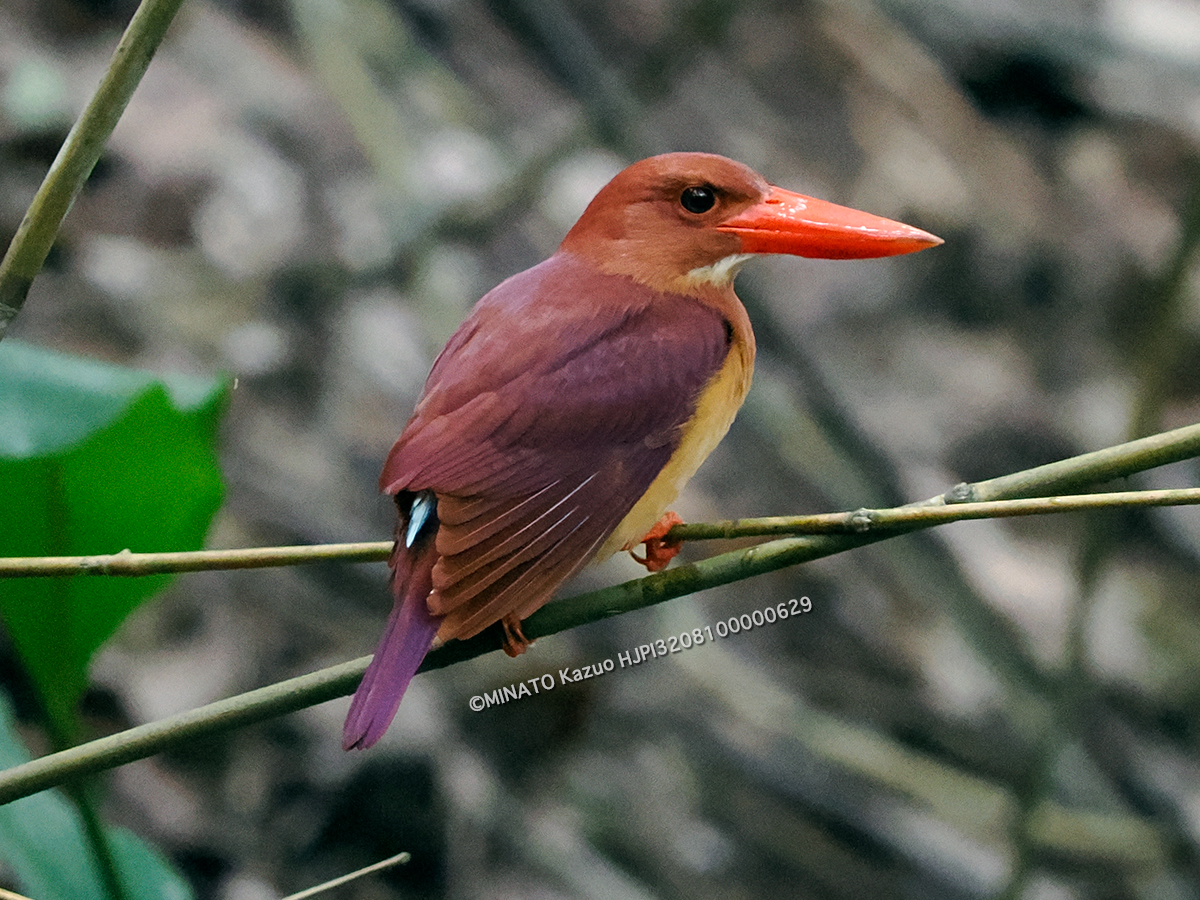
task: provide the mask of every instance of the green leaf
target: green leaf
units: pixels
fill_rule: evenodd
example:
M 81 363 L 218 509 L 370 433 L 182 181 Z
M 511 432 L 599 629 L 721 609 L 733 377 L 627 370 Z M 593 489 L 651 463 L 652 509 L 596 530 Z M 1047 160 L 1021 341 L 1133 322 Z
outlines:
M 0 344 L 0 505 L 0 556 L 56 556 L 199 549 L 222 498 L 222 486 L 215 448 L 217 425 L 229 396 L 225 380 L 158 376 L 41 349 L 9 339 Z M 94 653 L 135 607 L 168 584 L 171 575 L 140 578 L 13 579 L 0 583 L 0 614 L 43 700 L 55 736 L 66 741 L 73 737 L 77 703 L 85 688 L 87 667 Z
M 81 821 L 74 807 L 56 792 L 44 792 L 0 807 L 0 869 L 16 877 L 24 894 L 40 900 L 108 900 Z M 186 900 L 192 896 L 190 888 L 161 855 L 130 832 L 112 828 L 110 835 L 120 879 L 130 900 Z M 28 755 L 15 732 L 12 714 L 7 702 L 0 696 L 0 768 L 7 768 L 28 761 Z

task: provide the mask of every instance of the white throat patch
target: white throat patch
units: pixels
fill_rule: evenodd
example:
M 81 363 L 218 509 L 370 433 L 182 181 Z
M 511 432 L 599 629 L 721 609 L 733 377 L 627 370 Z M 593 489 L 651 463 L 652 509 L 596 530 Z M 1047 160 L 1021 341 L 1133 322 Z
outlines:
M 756 254 L 738 253 L 725 257 L 710 265 L 693 269 L 685 275 L 685 281 L 695 284 L 709 284 L 719 287 L 723 287 L 729 285 L 743 264 L 752 258 Z

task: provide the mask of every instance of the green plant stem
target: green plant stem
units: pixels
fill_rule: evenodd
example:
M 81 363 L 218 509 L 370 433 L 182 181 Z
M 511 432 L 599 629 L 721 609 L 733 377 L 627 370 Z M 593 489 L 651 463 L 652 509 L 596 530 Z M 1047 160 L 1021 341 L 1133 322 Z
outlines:
M 63 220 L 90 174 L 183 0 L 142 0 L 114 53 L 96 92 L 70 131 L 33 200 L 0 266 L 0 341 L 23 305 L 34 279 L 40 270 L 53 244 Z
M 1135 474 L 1149 469 L 1200 456 L 1200 424 L 1193 424 L 1019 472 L 972 484 L 959 485 L 942 498 L 934 498 L 926 503 L 955 502 L 973 502 L 1042 496 L 1054 492 L 1067 492 Z
M 686 524 L 673 528 L 667 537 L 680 540 L 727 539 L 766 536 L 863 533 L 871 530 L 904 528 L 915 525 L 933 525 L 959 521 L 1027 516 L 1106 509 L 1200 504 L 1200 487 L 1157 491 L 1132 491 L 957 503 L 942 506 L 930 505 L 932 501 L 887 509 L 862 509 L 849 512 L 800 516 L 750 518 L 710 523 Z
M 894 533 L 916 527 L 963 519 L 1071 511 L 1077 509 L 1196 503 L 1195 490 L 1130 492 L 1049 498 L 1050 493 L 1075 490 L 1200 455 L 1200 424 L 1188 426 L 982 482 L 958 485 L 946 494 L 890 510 L 863 510 L 825 515 L 747 519 L 716 523 L 677 526 L 669 535 L 673 539 L 689 540 L 810 533 L 856 533 L 884 529 Z M 181 553 L 132 554 L 126 551 L 104 556 L 0 559 L 0 577 L 92 575 L 145 575 L 202 570 L 262 567 L 326 561 L 379 561 L 387 558 L 391 542 L 362 543 Z
M 91 774 L 156 754 L 170 747 L 282 715 L 352 693 L 360 680 L 371 657 L 362 658 L 284 681 L 24 763 L 0 773 L 0 804 Z M 774 541 L 549 604 L 529 617 L 523 624 L 524 634 L 534 639 L 690 593 L 883 539 L 886 533 L 863 536 L 817 536 Z M 430 652 L 421 667 L 422 672 L 461 662 L 503 647 L 502 631 L 498 624 L 465 641 L 453 641 Z
M 797 516 L 750 518 L 675 526 L 667 537 L 681 541 L 823 534 L 850 534 L 942 524 L 958 521 L 1053 514 L 1089 510 L 1200 504 L 1200 487 L 1170 490 L 1117 492 L 961 503 L 943 506 L 916 504 L 895 508 Z M 330 561 L 351 562 L 377 562 L 387 560 L 393 545 L 392 541 L 181 552 L 135 553 L 127 551 L 111 555 L 58 557 L 0 558 L 0 577 L 64 577 L 81 575 L 140 576 L 208 570 L 226 570 L 296 565 Z
M 173 745 L 250 724 L 352 693 L 370 658 L 366 657 L 276 684 L 40 758 L 0 773 L 0 804 L 68 781 L 154 754 Z M 827 534 L 779 539 L 546 605 L 527 619 L 523 630 L 528 637 L 537 638 L 695 592 L 845 551 L 936 524 L 918 517 L 904 525 L 846 534 Z M 1200 454 L 1200 424 L 1007 476 L 958 488 L 910 507 L 936 508 L 947 503 L 947 496 L 995 500 L 1079 488 L 1084 484 L 1123 476 Z M 466 641 L 454 641 L 430 652 L 420 670 L 426 671 L 463 661 L 502 647 L 502 636 L 497 625 Z M 1041 684 L 1035 673 L 1026 672 L 1018 651 L 994 641 L 990 658 L 1026 681 Z
M 106 894 L 110 900 L 126 900 L 128 893 L 125 889 L 113 851 L 110 839 L 97 811 L 90 786 L 85 783 L 75 783 L 68 786 L 67 792 L 80 815 L 88 843 L 91 848 Z
M 397 855 L 330 880 L 323 883 L 287 896 L 282 900 L 305 900 L 365 876 L 400 865 L 404 865 L 411 861 L 411 854 L 407 852 L 402 852 Z
M 174 745 L 227 731 L 346 695 L 355 689 L 370 659 L 366 657 L 275 684 L 24 763 L 0 773 L 0 805 L 70 780 L 150 756 Z M 699 562 L 548 604 L 523 622 L 524 634 L 534 639 L 712 587 L 852 549 L 896 534 L 883 531 L 868 535 L 786 538 L 743 550 L 722 554 Z M 461 662 L 502 647 L 503 640 L 498 624 L 465 641 L 454 641 L 430 652 L 419 671 L 426 671 Z
M 106 555 L 56 557 L 0 558 L 0 577 L 64 577 L 82 575 L 127 576 L 133 577 L 185 572 L 275 567 L 332 561 L 347 562 L 377 562 L 387 560 L 392 548 L 392 541 L 216 550 L 143 553 L 122 552 Z
M 365 670 L 370 657 L 362 658 L 275 684 L 29 761 L 0 773 L 0 803 L 5 803 L 86 775 L 116 767 L 154 754 L 174 745 L 217 734 L 343 696 L 353 690 Z

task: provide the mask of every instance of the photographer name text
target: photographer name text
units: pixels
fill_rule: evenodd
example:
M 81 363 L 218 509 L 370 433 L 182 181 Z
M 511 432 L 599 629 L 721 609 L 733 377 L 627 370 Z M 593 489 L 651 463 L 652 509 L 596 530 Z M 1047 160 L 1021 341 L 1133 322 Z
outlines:
M 580 667 L 559 669 L 557 673 L 548 673 L 473 696 L 469 700 L 469 709 L 478 712 L 488 708 L 549 691 L 560 685 L 576 683 L 672 654 L 681 652 L 741 633 L 803 615 L 812 611 L 812 602 L 806 595 L 735 616 L 635 647 L 617 654 L 615 663 L 611 657 Z

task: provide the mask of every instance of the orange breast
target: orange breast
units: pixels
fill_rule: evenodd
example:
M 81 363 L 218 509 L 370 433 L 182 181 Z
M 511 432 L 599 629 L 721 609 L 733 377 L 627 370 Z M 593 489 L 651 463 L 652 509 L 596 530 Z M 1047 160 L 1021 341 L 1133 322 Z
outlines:
M 681 443 L 642 497 L 619 524 L 595 556 L 596 562 L 605 559 L 620 550 L 627 550 L 636 546 L 678 496 L 683 487 L 726 434 L 744 400 L 750 386 L 754 360 L 754 342 L 747 325 L 745 329 L 735 329 L 734 341 L 723 365 L 703 390 L 692 418 L 684 425 Z

